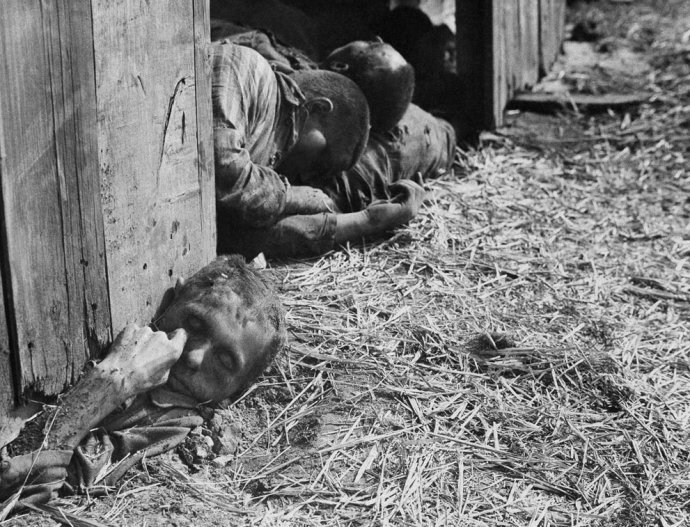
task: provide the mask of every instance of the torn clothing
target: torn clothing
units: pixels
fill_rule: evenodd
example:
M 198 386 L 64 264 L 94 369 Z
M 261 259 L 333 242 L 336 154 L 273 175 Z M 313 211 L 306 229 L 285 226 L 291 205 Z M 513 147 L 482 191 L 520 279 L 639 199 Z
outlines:
M 335 232 L 335 218 L 326 213 L 294 216 L 286 214 L 285 208 L 290 185 L 286 178 L 276 172 L 276 167 L 296 143 L 306 114 L 300 107 L 304 97 L 295 83 L 288 77 L 272 70 L 267 61 L 253 49 L 226 41 L 212 44 L 214 139 L 218 234 L 218 250 L 222 253 L 239 253 L 251 259 L 262 251 L 271 256 L 273 245 L 280 246 L 279 254 L 292 255 L 323 251 L 323 247 L 332 248 Z
M 152 457 L 173 449 L 185 440 L 190 431 L 203 423 L 198 404 L 194 399 L 160 388 L 136 397 L 128 407 L 112 414 L 104 420 L 100 428 L 90 433 L 75 450 L 69 466 L 67 482 L 73 487 L 83 490 L 105 487 L 112 487 L 129 469 L 145 457 Z
M 25 455 L 12 458 L 0 467 L 0 499 L 4 499 L 21 487 L 21 501 L 32 503 L 46 503 L 61 494 L 69 494 L 76 490 L 93 492 L 104 491 L 113 486 L 134 465 L 145 457 L 151 457 L 173 449 L 185 439 L 191 430 L 203 423 L 198 403 L 192 399 L 170 391 L 165 388 L 159 388 L 136 397 L 129 406 L 108 416 L 97 430 L 93 430 L 74 450 L 41 450 Z M 21 485 L 26 480 L 26 486 Z
M 419 171 L 424 179 L 436 178 L 450 170 L 454 159 L 456 144 L 456 137 L 452 126 L 447 122 L 433 116 L 412 103 L 398 124 L 389 133 L 371 133 L 365 152 L 353 168 L 337 175 L 325 185 L 324 191 L 332 197 L 339 210 L 343 212 L 356 212 L 364 209 L 374 201 L 390 199 L 389 186 L 396 181 L 410 179 Z

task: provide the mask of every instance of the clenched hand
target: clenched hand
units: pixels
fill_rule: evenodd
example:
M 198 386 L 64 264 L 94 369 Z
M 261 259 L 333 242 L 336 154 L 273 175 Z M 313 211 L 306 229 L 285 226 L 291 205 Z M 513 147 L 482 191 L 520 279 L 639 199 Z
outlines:
M 109 355 L 99 364 L 100 368 L 122 379 L 131 394 L 138 394 L 164 384 L 167 380 L 170 369 L 180 357 L 187 339 L 187 334 L 184 329 L 178 329 L 169 335 L 161 331 L 154 331 L 148 327 L 140 327 L 134 324 L 130 324 L 119 334 L 112 346 Z

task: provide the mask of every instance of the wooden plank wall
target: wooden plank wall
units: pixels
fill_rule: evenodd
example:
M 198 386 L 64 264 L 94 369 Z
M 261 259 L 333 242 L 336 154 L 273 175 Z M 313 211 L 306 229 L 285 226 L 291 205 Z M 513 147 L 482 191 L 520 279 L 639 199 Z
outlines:
M 3 272 L 10 336 L 17 362 L 18 391 L 34 390 L 55 395 L 76 379 L 88 357 L 97 355 L 110 336 L 110 318 L 105 267 L 105 248 L 99 193 L 91 12 L 89 4 L 67 0 L 4 0 L 0 9 L 0 74 L 3 80 L 0 95 L 0 117 L 4 147 L 0 173 L 3 207 Z
M 541 75 L 545 75 L 549 70 L 559 55 L 565 29 L 564 26 L 565 21 L 566 3 L 562 0 L 539 0 L 540 6 L 540 71 Z
M 215 257 L 215 204 L 210 81 L 208 0 L 1 0 L 0 11 L 0 276 L 0 416 L 6 415 L 16 397 L 26 393 L 57 394 L 76 380 L 86 360 L 97 356 L 126 322 L 149 323 L 164 293 L 177 277 L 190 275 Z
M 92 0 L 94 16 L 94 39 L 98 112 L 98 138 L 113 329 L 117 331 L 128 322 L 146 323 L 153 316 L 165 291 L 180 276 L 187 276 L 215 257 L 215 199 L 212 164 L 213 160 L 209 68 L 205 45 L 209 38 L 208 0 L 119 0 Z
M 12 358 L 8 332 L 7 328 L 2 281 L 0 279 L 0 423 L 6 421 L 8 416 L 8 411 L 14 404 L 15 394 L 14 390 L 13 367 L 12 369 L 14 359 Z M 0 163 L 2 163 L 2 148 L 0 142 Z M 0 448 L 3 442 L 0 439 Z M 2 140 L 0 135 L 0 141 Z
M 493 0 L 479 3 L 473 0 L 456 0 L 456 11 L 458 71 L 465 84 L 465 97 L 466 113 L 473 129 L 479 130 L 493 128 L 502 124 L 505 106 L 515 92 L 533 86 L 549 69 L 558 55 L 564 31 L 565 0 Z

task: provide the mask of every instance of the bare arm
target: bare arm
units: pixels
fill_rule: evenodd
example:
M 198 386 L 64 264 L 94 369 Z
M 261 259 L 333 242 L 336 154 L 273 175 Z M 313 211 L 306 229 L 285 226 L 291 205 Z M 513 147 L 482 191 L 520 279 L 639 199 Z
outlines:
M 100 363 L 87 372 L 74 388 L 63 397 L 62 402 L 53 416 L 52 424 L 40 450 L 5 460 L 0 464 L 0 500 L 21 490 L 23 500 L 35 502 L 48 502 L 63 484 L 73 452 L 82 439 L 106 416 L 131 397 L 165 383 L 170 369 L 182 353 L 187 336 L 184 330 L 178 330 L 168 337 L 165 333 L 130 325 L 121 332 L 112 346 L 109 355 Z
M 184 330 L 178 330 L 172 334 L 170 340 L 164 332 L 155 332 L 147 327 L 141 328 L 133 324 L 128 326 L 119 334 L 106 358 L 87 372 L 85 376 L 63 398 L 54 418 L 54 423 L 45 441 L 46 449 L 74 449 L 95 425 L 130 398 L 165 383 L 170 369 L 182 353 L 187 336 Z

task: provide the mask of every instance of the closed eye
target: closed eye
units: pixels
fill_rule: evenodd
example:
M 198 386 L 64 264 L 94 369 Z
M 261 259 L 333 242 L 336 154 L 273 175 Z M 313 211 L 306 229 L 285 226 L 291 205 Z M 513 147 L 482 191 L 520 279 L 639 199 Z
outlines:
M 228 351 L 218 354 L 218 359 L 222 364 L 222 365 L 230 370 L 234 370 L 236 367 L 236 361 L 234 355 Z

